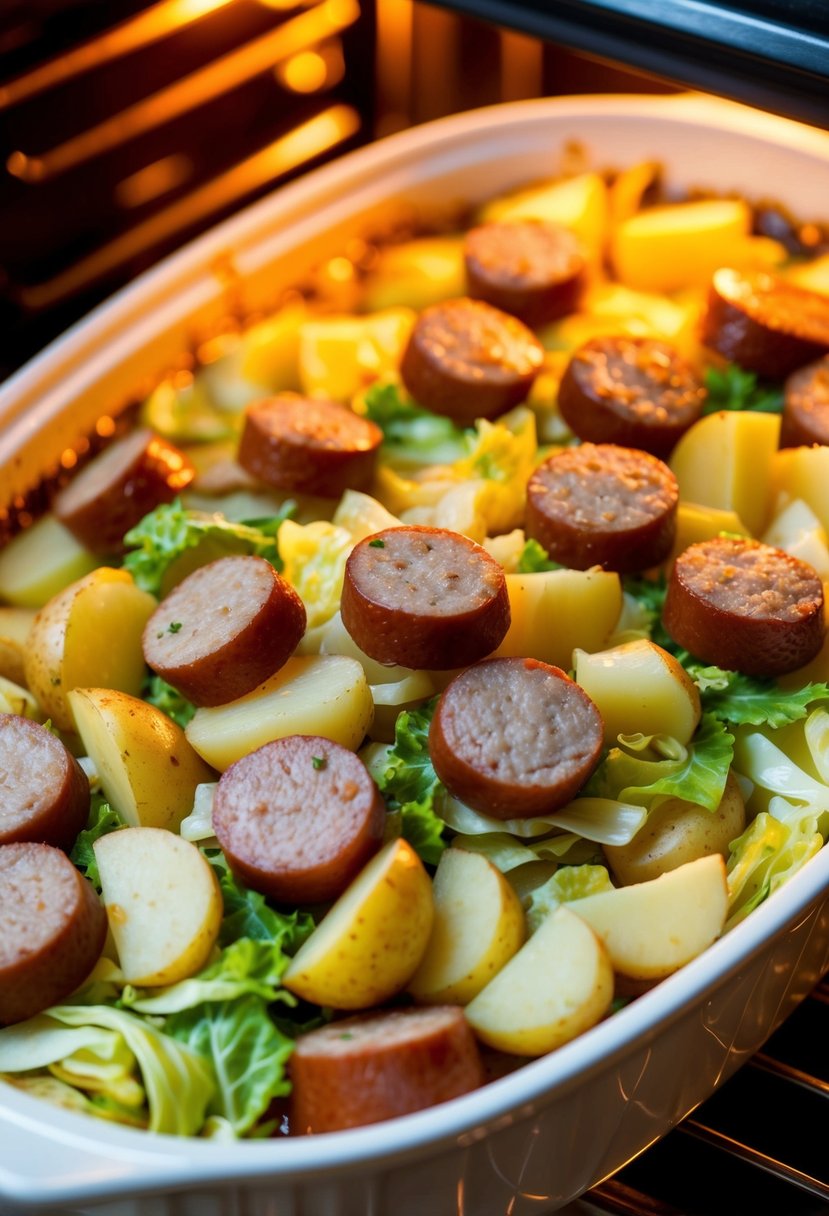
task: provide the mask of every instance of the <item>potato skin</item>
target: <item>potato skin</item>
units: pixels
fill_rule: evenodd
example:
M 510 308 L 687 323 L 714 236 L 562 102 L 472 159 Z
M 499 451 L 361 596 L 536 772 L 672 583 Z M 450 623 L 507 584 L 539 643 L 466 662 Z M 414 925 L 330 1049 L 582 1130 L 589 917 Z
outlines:
M 739 786 L 733 775 L 729 774 L 719 807 L 713 812 L 679 798 L 670 798 L 654 811 L 632 841 L 622 846 L 604 845 L 603 850 L 609 867 L 618 884 L 625 885 L 649 881 L 688 862 L 717 852 L 727 859 L 729 843 L 742 833 L 745 826 L 745 806 Z

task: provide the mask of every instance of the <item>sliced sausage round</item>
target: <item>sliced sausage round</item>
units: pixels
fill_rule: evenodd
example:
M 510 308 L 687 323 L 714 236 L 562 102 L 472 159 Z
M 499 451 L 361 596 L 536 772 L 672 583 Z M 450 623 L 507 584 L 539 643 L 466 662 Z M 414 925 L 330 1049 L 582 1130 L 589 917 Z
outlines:
M 89 781 L 80 766 L 61 741 L 44 726 L 16 715 L 0 714 L 0 845 L 15 842 L 46 843 L 68 852 L 80 831 L 86 827 L 90 805 Z
M 292 1084 L 290 1127 L 297 1134 L 322 1133 L 367 1125 L 425 1109 L 478 1088 L 484 1082 L 484 1071 L 477 1043 L 460 1006 L 396 1009 L 337 1021 L 299 1037 L 289 1065 Z
M 823 358 L 796 371 L 785 381 L 784 400 L 779 444 L 781 448 L 818 444 L 829 445 L 829 354 Z
M 448 685 L 441 696 L 430 727 L 429 748 L 435 771 L 452 794 L 474 809 L 502 820 L 528 818 L 553 812 L 568 803 L 593 772 L 602 751 L 604 730 L 600 713 L 586 693 L 560 669 L 533 659 L 501 658 L 483 661 L 465 670 Z
M 560 383 L 558 395 L 559 410 L 572 432 L 582 440 L 597 443 L 611 443 L 643 450 L 663 458 L 667 457 L 681 436 L 701 415 L 708 392 L 690 367 L 669 344 L 655 339 L 612 335 L 591 339 L 573 354 Z
M 260 481 L 284 491 L 305 493 L 338 499 L 347 489 L 364 490 L 371 483 L 383 434 L 376 424 L 338 403 L 306 398 L 289 392 L 251 404 L 246 410 L 238 451 L 238 463 L 249 473 Z
M 723 267 L 715 272 L 702 325 L 702 341 L 727 359 L 762 377 L 781 380 L 800 367 L 818 358 L 829 349 L 829 297 L 804 289 L 765 272 L 746 273 Z
M 525 400 L 544 359 L 543 348 L 531 330 L 516 318 L 480 300 L 462 298 L 431 305 L 419 315 L 402 358 L 401 375 L 406 388 L 422 407 L 450 418 L 461 425 L 471 425 L 479 418 L 491 419 Z
M 0 1024 L 11 1024 L 27 1019 L 69 996 L 88 976 L 101 954 L 107 934 L 107 916 L 97 893 L 62 851 L 46 844 L 28 843 L 0 844 Z
M 362 761 L 355 754 L 337 743 L 317 736 L 287 736 L 267 744 L 234 763 L 222 774 L 213 799 L 213 828 L 232 869 L 244 884 L 284 904 L 327 903 L 339 896 L 382 844 L 386 814 L 384 800 Z
M 503 568 L 482 547 L 456 532 L 422 526 L 410 526 L 384 530 L 357 543 L 346 564 L 341 604 L 342 623 L 361 650 L 382 664 L 447 671 L 475 661 L 496 650 L 510 626 L 510 606 Z
M 663 609 L 663 625 L 674 641 L 704 662 L 750 675 L 774 677 L 796 669 L 810 661 L 820 650 L 825 634 L 823 584 L 812 566 L 780 550 L 750 539 L 721 537 L 691 545 L 674 562 Z
M 527 536 L 538 541 L 553 559 L 568 567 L 582 570 L 598 565 L 614 572 L 642 571 L 663 561 L 671 551 L 675 534 L 679 493 L 676 478 L 666 464 L 648 453 L 609 444 L 596 445 L 588 443 L 553 454 L 536 469 L 528 482 L 525 529 Z
M 225 704 L 247 694 L 285 664 L 299 642 L 307 625 L 304 604 L 292 586 L 263 558 L 241 555 L 221 558 L 194 571 L 169 593 L 149 619 L 143 633 L 143 650 L 146 664 L 193 703 L 202 707 Z
M 529 219 L 510 222 L 494 222 L 471 229 L 465 237 L 464 252 L 468 291 L 471 297 L 482 300 L 518 318 L 531 327 L 539 327 L 575 310 L 586 284 L 586 261 L 579 242 L 569 230 L 559 225 Z
M 167 441 L 147 429 L 139 429 L 116 441 L 92 460 L 54 499 L 53 509 L 57 517 L 87 549 L 97 554 L 116 554 L 123 551 L 123 536 L 148 513 L 163 503 L 171 502 L 195 477 L 195 469 L 188 457 Z

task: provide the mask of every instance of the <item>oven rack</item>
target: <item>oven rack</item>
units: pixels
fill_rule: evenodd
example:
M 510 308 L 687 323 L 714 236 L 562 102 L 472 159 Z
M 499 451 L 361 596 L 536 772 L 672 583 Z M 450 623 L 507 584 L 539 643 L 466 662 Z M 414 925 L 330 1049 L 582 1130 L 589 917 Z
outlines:
M 829 1125 L 829 1053 L 826 1048 L 829 1026 L 829 978 L 828 974 L 757 1054 L 714 1095 L 658 1143 L 613 1176 L 561 1211 L 563 1216 L 730 1216 L 750 1212 L 754 1216 L 827 1216 L 829 1212 L 829 1156 L 826 1150 L 826 1130 Z

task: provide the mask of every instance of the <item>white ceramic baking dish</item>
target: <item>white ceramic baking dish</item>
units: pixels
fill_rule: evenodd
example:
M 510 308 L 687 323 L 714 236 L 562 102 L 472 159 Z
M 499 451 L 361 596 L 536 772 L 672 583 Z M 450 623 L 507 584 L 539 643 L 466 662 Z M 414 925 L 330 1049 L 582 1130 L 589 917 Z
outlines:
M 468 1096 L 404 1119 L 335 1135 L 229 1144 L 156 1137 L 52 1108 L 0 1083 L 0 1213 L 92 1211 L 117 1216 L 445 1216 L 528 1216 L 557 1209 L 621 1166 L 689 1113 L 751 1055 L 814 985 L 829 964 L 829 854 L 826 848 L 790 883 L 702 957 L 579 1039 Z M 829 135 L 708 99 L 595 97 L 536 101 L 472 112 L 409 131 L 357 152 L 282 190 L 216 229 L 134 283 L 59 340 L 0 389 L 0 506 L 28 488 L 101 413 L 114 411 L 227 311 L 229 289 L 252 310 L 265 305 L 316 261 L 341 250 L 347 237 L 384 226 L 404 206 L 428 213 L 454 202 L 471 202 L 556 171 L 566 146 L 578 140 L 594 166 L 623 166 L 648 157 L 665 163 L 672 181 L 776 199 L 804 218 L 825 217 L 829 198 Z

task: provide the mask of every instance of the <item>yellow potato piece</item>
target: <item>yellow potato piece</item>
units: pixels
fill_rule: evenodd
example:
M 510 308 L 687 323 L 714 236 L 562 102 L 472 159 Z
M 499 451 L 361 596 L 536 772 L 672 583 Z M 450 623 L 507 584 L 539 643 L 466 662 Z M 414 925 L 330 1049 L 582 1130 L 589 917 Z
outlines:
M 0 607 L 0 676 L 19 684 L 25 684 L 24 662 L 27 640 L 36 612 L 34 608 Z
M 683 668 L 671 654 L 647 639 L 640 639 L 592 654 L 576 648 L 574 656 L 575 679 L 597 706 L 604 722 L 606 744 L 613 745 L 619 734 L 668 734 L 684 745 L 689 742 L 700 720 L 701 707 L 698 689 Z
M 466 1017 L 479 1039 L 496 1049 L 524 1056 L 537 1056 L 554 1049 L 585 1031 L 598 1022 L 608 1010 L 613 996 L 613 975 L 606 950 L 590 928 L 565 907 L 558 907 L 545 920 L 524 946 L 466 1008 Z
M 825 532 L 829 532 L 829 446 L 784 448 L 774 453 L 771 460 L 771 491 L 773 501 L 786 503 L 791 500 L 801 500 L 811 509 Z
M 580 571 L 562 570 L 525 574 L 507 574 L 506 580 L 511 610 L 510 628 L 495 655 L 510 657 L 531 657 L 566 669 L 570 667 L 573 650 L 577 647 L 590 651 L 599 650 L 611 633 L 620 615 L 622 603 L 621 584 L 617 573 L 598 570 Z
M 748 536 L 749 530 L 733 510 L 712 507 L 689 501 L 680 501 L 677 512 L 677 526 L 675 540 L 669 560 L 671 562 L 690 545 L 702 541 L 712 539 L 725 532 Z
M 794 266 L 786 276 L 790 281 L 806 289 L 825 295 L 829 295 L 829 254 L 824 254 L 807 262 Z
M 223 771 L 237 759 L 270 741 L 293 734 L 320 735 L 355 751 L 362 742 L 373 717 L 373 701 L 363 668 L 357 660 L 349 657 L 329 655 L 293 657 L 276 673 L 251 693 L 223 706 L 199 708 L 184 732 L 192 747 L 213 768 Z
M 747 204 L 739 200 L 703 200 L 655 207 L 641 211 L 619 224 L 612 239 L 611 255 L 616 274 L 623 284 L 642 291 L 669 292 L 696 285 L 704 285 L 719 266 L 732 265 L 735 242 L 750 235 L 751 213 Z
M 738 837 L 745 828 L 746 818 L 743 797 L 736 779 L 730 774 L 720 803 L 714 812 L 680 798 L 669 798 L 650 814 L 645 824 L 627 845 L 603 845 L 604 854 L 616 880 L 624 885 L 650 881 L 669 871 L 703 856 L 718 853 L 727 859 L 730 842 Z
M 349 316 L 323 317 L 303 324 L 300 333 L 299 376 L 302 389 L 306 394 L 343 402 L 349 401 L 379 377 L 396 372 L 415 319 L 412 309 L 397 308 L 367 316 Z
M 482 855 L 457 848 L 449 848 L 442 854 L 434 879 L 435 919 L 426 952 L 408 988 L 416 1000 L 426 1003 L 468 1004 L 518 951 L 526 937 L 525 917 L 520 900 L 502 873 Z
M 16 536 L 0 553 L 0 600 L 19 607 L 40 608 L 61 590 L 91 571 L 99 564 L 99 560 L 79 543 L 72 534 L 52 515 L 46 515 Z
M 249 382 L 261 385 L 271 391 L 296 391 L 300 390 L 299 366 L 300 330 L 302 325 L 308 318 L 308 309 L 306 303 L 300 301 L 289 303 L 273 316 L 253 326 L 241 336 L 240 367 L 242 377 Z
M 422 238 L 380 248 L 376 264 L 364 283 L 363 307 L 370 312 L 403 306 L 419 311 L 442 300 L 466 295 L 466 276 L 463 252 L 463 235 L 454 236 Z
M 127 981 L 142 986 L 161 986 L 175 983 L 194 974 L 205 964 L 216 941 L 223 916 L 223 902 L 219 884 L 209 863 L 195 845 L 168 831 L 152 827 L 133 827 L 111 833 L 98 839 L 93 845 L 101 879 L 102 896 L 121 968 Z
M 826 530 L 808 505 L 800 499 L 795 499 L 776 514 L 762 538 L 765 543 L 780 548 L 797 558 L 812 565 L 822 580 L 829 579 L 829 547 Z
M 728 899 L 725 864 L 722 856 L 715 854 L 685 864 L 655 879 L 588 896 L 569 904 L 570 909 L 588 924 L 605 944 L 615 971 L 635 979 L 658 979 L 670 974 L 701 953 L 719 937 L 725 923 Z
M 74 730 L 74 722 L 66 694 L 76 687 L 100 687 L 118 690 L 136 696 L 140 694 L 146 671 L 141 642 L 144 626 L 157 605 L 154 597 L 136 587 L 130 573 L 101 566 L 60 592 L 37 613 L 29 635 L 25 660 L 26 682 L 47 717 L 61 730 Z
M 94 762 L 105 796 L 124 822 L 132 826 L 158 827 L 177 832 L 182 821 L 192 810 L 197 785 L 215 780 L 215 774 L 195 752 L 179 726 L 153 705 L 118 691 L 96 688 L 79 688 L 68 692 L 69 705 L 86 752 Z
M 780 424 L 780 416 L 749 411 L 720 411 L 702 418 L 683 435 L 670 457 L 669 464 L 678 479 L 681 500 L 696 504 L 734 512 L 754 536 L 761 533 L 769 516 L 772 499 L 773 461 L 777 460 Z
M 434 913 L 431 881 L 421 861 L 409 844 L 399 838 L 387 844 L 377 853 L 340 897 L 294 957 L 282 978 L 285 988 L 308 1001 L 339 1009 L 358 1010 L 382 1003 L 407 985 L 423 956 L 431 931 Z
M 596 256 L 603 248 L 607 237 L 609 218 L 609 203 L 606 183 L 598 173 L 586 173 L 569 179 L 527 187 L 508 195 L 496 198 L 485 204 L 480 213 L 481 221 L 511 222 L 516 220 L 533 219 L 559 224 L 571 230 L 582 242 L 586 250 Z

